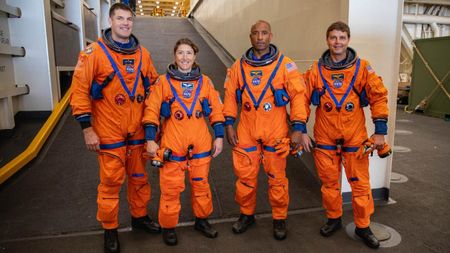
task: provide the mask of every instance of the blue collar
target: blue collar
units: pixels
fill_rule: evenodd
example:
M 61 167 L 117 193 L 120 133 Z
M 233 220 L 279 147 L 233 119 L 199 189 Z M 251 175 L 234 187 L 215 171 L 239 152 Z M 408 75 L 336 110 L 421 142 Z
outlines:
M 132 41 L 130 39 L 127 43 L 123 43 L 113 40 L 114 44 L 116 44 L 119 48 L 126 49 L 130 49 L 133 45 Z
M 272 52 L 272 48 L 269 48 L 269 52 L 265 54 L 260 58 L 258 58 L 254 53 L 252 49 L 249 53 L 252 59 L 252 60 L 257 61 L 261 61 L 269 59 L 272 55 L 271 56 Z

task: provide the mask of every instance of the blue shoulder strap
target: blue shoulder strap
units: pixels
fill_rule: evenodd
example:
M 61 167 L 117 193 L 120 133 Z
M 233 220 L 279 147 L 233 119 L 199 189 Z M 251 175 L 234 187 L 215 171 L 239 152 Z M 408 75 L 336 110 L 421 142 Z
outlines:
M 132 91 L 129 90 L 123 77 L 116 63 L 109 52 L 106 48 L 106 46 L 100 41 L 98 41 L 98 43 L 108 58 L 115 72 L 119 78 L 121 84 L 123 88 L 126 92 L 131 100 L 134 101 L 135 94 L 141 71 L 142 63 L 142 51 L 140 47 L 139 46 L 140 58 L 138 68 L 136 72 L 136 75 Z
M 167 72 L 166 77 L 166 78 L 169 84 L 174 97 L 181 105 L 189 118 L 191 118 L 193 112 L 201 89 L 202 83 L 202 76 L 204 75 L 200 75 L 200 77 L 198 81 L 198 84 L 194 98 L 191 105 L 190 109 L 188 109 L 186 105 L 181 99 L 177 93 L 170 80 L 170 76 Z
M 243 59 L 241 58 L 240 64 L 242 79 L 243 77 L 244 86 L 243 84 L 242 91 L 244 88 L 248 92 L 251 99 L 252 99 L 255 109 L 257 110 L 264 97 L 265 93 L 266 93 L 268 88 L 272 86 L 272 82 L 279 68 L 284 57 L 283 53 L 279 58 L 279 59 L 276 66 L 272 72 L 270 77 L 260 96 L 257 101 L 247 84 L 246 79 L 245 73 L 243 67 Z
M 326 89 L 329 93 L 338 111 L 339 111 L 346 98 L 352 89 L 356 80 L 357 75 L 358 75 L 360 64 L 360 59 L 358 58 L 356 63 L 356 67 L 350 84 L 340 101 L 337 100 L 337 99 L 330 88 L 328 83 L 324 77 L 321 68 L 321 64 L 319 60 L 318 64 L 318 68 L 320 76 L 324 85 Z

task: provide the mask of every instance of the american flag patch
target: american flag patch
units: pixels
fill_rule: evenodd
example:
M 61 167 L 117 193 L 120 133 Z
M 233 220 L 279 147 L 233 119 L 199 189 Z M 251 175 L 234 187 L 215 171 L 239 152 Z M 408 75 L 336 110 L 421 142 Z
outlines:
M 369 73 L 374 73 L 375 72 L 370 65 L 367 65 L 367 69 Z
M 290 72 L 298 69 L 297 68 L 297 67 L 295 63 L 294 62 L 290 62 L 286 64 L 286 67 L 289 73 Z

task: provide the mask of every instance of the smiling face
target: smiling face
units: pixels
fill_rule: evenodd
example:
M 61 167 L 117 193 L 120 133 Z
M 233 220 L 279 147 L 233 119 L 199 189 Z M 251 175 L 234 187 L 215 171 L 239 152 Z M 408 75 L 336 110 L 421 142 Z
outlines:
M 252 26 L 250 36 L 251 43 L 253 47 L 253 48 L 257 54 L 262 55 L 269 52 L 269 48 L 272 37 L 271 29 L 268 23 L 264 22 L 259 22 Z
M 338 30 L 333 30 L 328 33 L 328 35 L 326 41 L 332 58 L 337 59 L 345 59 L 347 51 L 347 49 L 350 39 L 347 32 Z
M 116 9 L 113 15 L 109 18 L 109 22 L 111 27 L 112 35 L 113 40 L 123 43 L 129 42 L 128 41 L 130 36 L 131 36 L 133 25 L 133 17 L 131 12 L 127 10 L 120 9 Z
M 178 70 L 184 73 L 190 72 L 195 61 L 196 57 L 195 51 L 194 50 L 190 45 L 184 44 L 180 44 L 175 51 L 175 62 L 178 68 Z

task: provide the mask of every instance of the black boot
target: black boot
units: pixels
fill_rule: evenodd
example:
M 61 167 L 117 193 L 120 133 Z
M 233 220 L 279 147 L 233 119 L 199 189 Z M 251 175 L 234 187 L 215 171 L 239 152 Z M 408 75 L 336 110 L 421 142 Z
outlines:
M 275 239 L 280 240 L 284 240 L 286 237 L 287 236 L 286 223 L 284 219 L 279 219 L 281 220 L 274 219 L 273 222 L 273 234 Z
M 107 253 L 116 253 L 120 252 L 120 244 L 118 238 L 118 234 L 117 229 L 105 229 L 104 232 L 104 252 Z
M 212 227 L 206 218 L 204 219 L 199 218 L 195 218 L 195 224 L 194 228 L 199 231 L 205 236 L 209 238 L 215 238 L 218 236 L 218 232 L 214 229 Z
M 337 218 L 329 218 L 326 224 L 320 228 L 320 234 L 325 237 L 328 237 L 335 233 L 338 230 L 342 228 L 342 222 L 341 217 Z
M 362 239 L 365 244 L 369 247 L 374 249 L 379 248 L 380 244 L 378 240 L 372 232 L 370 228 L 371 227 L 361 228 L 356 227 L 355 230 L 355 234 Z
M 254 215 L 250 215 L 240 214 L 240 216 L 238 220 L 232 225 L 232 231 L 237 234 L 245 232 L 248 228 L 251 225 L 255 223 L 255 220 Z
M 177 245 L 177 236 L 174 228 L 164 228 L 162 229 L 162 233 L 163 241 L 164 241 L 166 245 L 171 246 Z
M 151 219 L 149 216 L 145 216 L 137 218 L 133 217 L 132 218 L 131 223 L 132 227 L 136 229 L 140 229 L 145 231 L 149 233 L 159 233 L 161 232 L 161 228 L 159 224 Z

